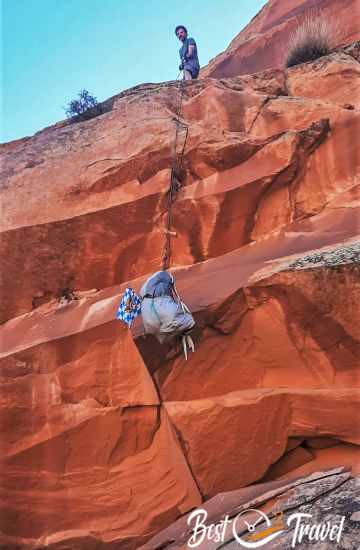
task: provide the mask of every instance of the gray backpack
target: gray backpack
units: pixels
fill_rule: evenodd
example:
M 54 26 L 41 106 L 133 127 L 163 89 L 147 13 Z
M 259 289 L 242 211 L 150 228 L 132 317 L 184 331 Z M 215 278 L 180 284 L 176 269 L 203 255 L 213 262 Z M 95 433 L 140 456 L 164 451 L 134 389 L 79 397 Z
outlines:
M 141 303 L 141 311 L 145 332 L 155 335 L 160 343 L 166 343 L 171 342 L 177 337 L 181 337 L 185 356 L 187 360 L 187 345 L 194 352 L 194 345 L 191 336 L 187 333 L 194 327 L 195 322 L 188 308 L 181 300 L 176 289 L 173 277 L 166 271 L 160 271 L 155 273 L 145 282 L 140 291 Z

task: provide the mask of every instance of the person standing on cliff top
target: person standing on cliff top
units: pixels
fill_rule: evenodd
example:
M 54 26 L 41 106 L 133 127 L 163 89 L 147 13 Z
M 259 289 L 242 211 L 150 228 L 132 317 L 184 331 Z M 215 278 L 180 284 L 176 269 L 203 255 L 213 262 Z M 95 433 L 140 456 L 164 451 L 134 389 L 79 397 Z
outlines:
M 186 28 L 182 25 L 178 25 L 175 29 L 175 33 L 178 38 L 183 44 L 179 51 L 181 63 L 178 70 L 183 70 L 183 79 L 188 80 L 196 79 L 198 77 L 200 68 L 197 51 L 196 43 L 194 39 L 187 36 L 188 33 Z

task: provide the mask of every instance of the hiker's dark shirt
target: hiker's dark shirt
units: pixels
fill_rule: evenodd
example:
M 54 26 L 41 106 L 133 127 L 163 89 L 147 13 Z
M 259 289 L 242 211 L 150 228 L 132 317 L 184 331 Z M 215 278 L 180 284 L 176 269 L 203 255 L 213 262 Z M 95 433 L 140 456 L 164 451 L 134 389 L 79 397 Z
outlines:
M 179 51 L 180 58 L 183 62 L 184 69 L 190 71 L 193 78 L 197 78 L 198 74 L 199 74 L 200 66 L 198 58 L 197 48 L 196 43 L 194 39 L 189 37 L 185 39 Z M 190 44 L 194 46 L 193 53 L 189 58 L 188 51 L 188 47 Z

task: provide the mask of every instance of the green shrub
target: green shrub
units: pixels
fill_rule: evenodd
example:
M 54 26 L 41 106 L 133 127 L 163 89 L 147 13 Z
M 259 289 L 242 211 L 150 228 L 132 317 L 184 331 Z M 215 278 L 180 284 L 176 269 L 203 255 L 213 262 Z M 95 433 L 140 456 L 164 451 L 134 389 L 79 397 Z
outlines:
M 81 121 L 90 119 L 95 117 L 103 113 L 102 106 L 98 102 L 96 98 L 90 94 L 87 90 L 84 89 L 79 92 L 78 98 L 71 100 L 66 108 L 65 107 L 67 117 L 73 121 Z

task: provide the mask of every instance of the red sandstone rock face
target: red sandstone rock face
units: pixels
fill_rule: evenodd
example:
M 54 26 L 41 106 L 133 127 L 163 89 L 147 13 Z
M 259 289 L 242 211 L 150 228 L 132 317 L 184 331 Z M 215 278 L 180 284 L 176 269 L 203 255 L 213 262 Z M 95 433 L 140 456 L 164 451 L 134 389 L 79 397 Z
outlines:
M 2 522 L 7 534 L 12 536 L 37 539 L 44 535 L 80 529 L 89 534 L 96 533 L 97 538 L 107 543 L 121 539 L 122 547 L 136 547 L 143 534 L 156 533 L 165 523 L 169 523 L 187 510 L 200 504 L 201 500 L 184 458 L 180 451 L 165 411 L 159 407 L 119 408 L 110 407 L 103 409 L 92 407 L 92 415 L 88 404 L 87 419 L 81 419 L 79 408 L 85 408 L 86 404 L 80 404 L 74 412 L 73 418 L 69 418 L 69 407 L 63 407 L 67 412 L 67 418 L 62 418 L 61 426 L 56 431 L 55 419 L 50 417 L 48 423 L 56 433 L 44 433 L 42 441 L 36 442 L 34 436 L 24 449 L 14 449 L 3 458 L 2 468 L 6 468 L 6 479 L 4 485 L 4 503 L 1 510 Z M 86 539 L 81 541 L 81 547 L 87 548 Z
M 138 94 L 121 96 L 114 100 L 114 110 L 81 126 L 69 125 L 45 130 L 27 141 L 3 146 L 5 184 L 2 194 L 5 213 L 0 245 L 4 267 L 1 282 L 2 297 L 1 318 L 6 321 L 60 295 L 68 286 L 83 291 L 108 287 L 157 269 L 160 263 L 164 237 L 162 232 L 166 201 L 164 192 L 167 187 L 175 127 L 171 120 L 178 91 L 176 85 L 139 88 Z M 227 81 L 207 80 L 192 83 L 187 87 L 184 109 L 185 121 L 190 125 L 184 163 L 186 170 L 185 188 L 180 192 L 174 211 L 174 227 L 178 235 L 174 252 L 174 265 L 184 265 L 216 257 L 258 240 L 291 223 L 320 211 L 324 203 L 353 187 L 360 166 L 356 140 L 347 139 L 358 132 L 359 112 L 330 102 L 303 98 L 290 99 L 287 93 L 284 75 L 276 71 L 257 77 L 236 78 Z M 23 277 L 13 280 L 20 264 Z M 325 98 L 328 79 L 325 71 L 323 81 Z M 330 173 L 319 168 L 325 164 L 334 168 Z M 146 122 L 139 126 L 139 111 Z M 342 155 L 334 155 L 334 146 L 341 151 Z M 315 86 L 320 89 L 320 73 Z M 342 86 L 347 94 L 347 80 Z M 121 147 L 121 158 L 116 152 Z
M 285 61 L 290 35 L 308 14 L 319 14 L 338 30 L 333 39 L 333 48 L 360 39 L 359 23 L 360 11 L 359 1 L 355 0 L 286 0 L 269 0 L 263 8 L 252 20 L 232 41 L 226 50 L 214 58 L 201 72 L 202 77 L 226 78 L 241 74 L 255 73 L 270 68 L 281 68 L 285 66 Z
M 254 75 L 204 79 L 186 84 L 182 118 L 190 127 L 184 155 L 184 181 L 174 206 L 174 230 L 172 266 L 180 292 L 196 317 L 196 352 L 186 363 L 179 348 L 161 346 L 151 337 L 143 338 L 141 321 L 136 322 L 132 333 L 114 319 L 120 294 L 128 284 L 139 290 L 144 277 L 160 268 L 165 210 L 179 84 L 141 85 L 109 100 L 113 110 L 82 124 L 61 123 L 30 138 L 3 145 L 3 223 L 0 241 L 3 262 L 0 376 L 2 498 L 0 512 L 4 545 L 15 548 L 111 548 L 134 549 L 204 500 L 226 491 L 235 491 L 262 479 L 283 478 L 343 464 L 355 467 L 359 460 L 358 326 L 355 321 L 359 312 L 358 218 L 359 157 L 357 141 L 359 130 L 359 67 L 355 45 L 317 61 L 282 72 L 279 68 Z M 66 304 L 58 301 L 66 288 L 74 289 L 78 299 Z M 272 26 L 279 24 L 278 1 L 273 3 Z M 243 489 L 248 496 L 257 487 Z

